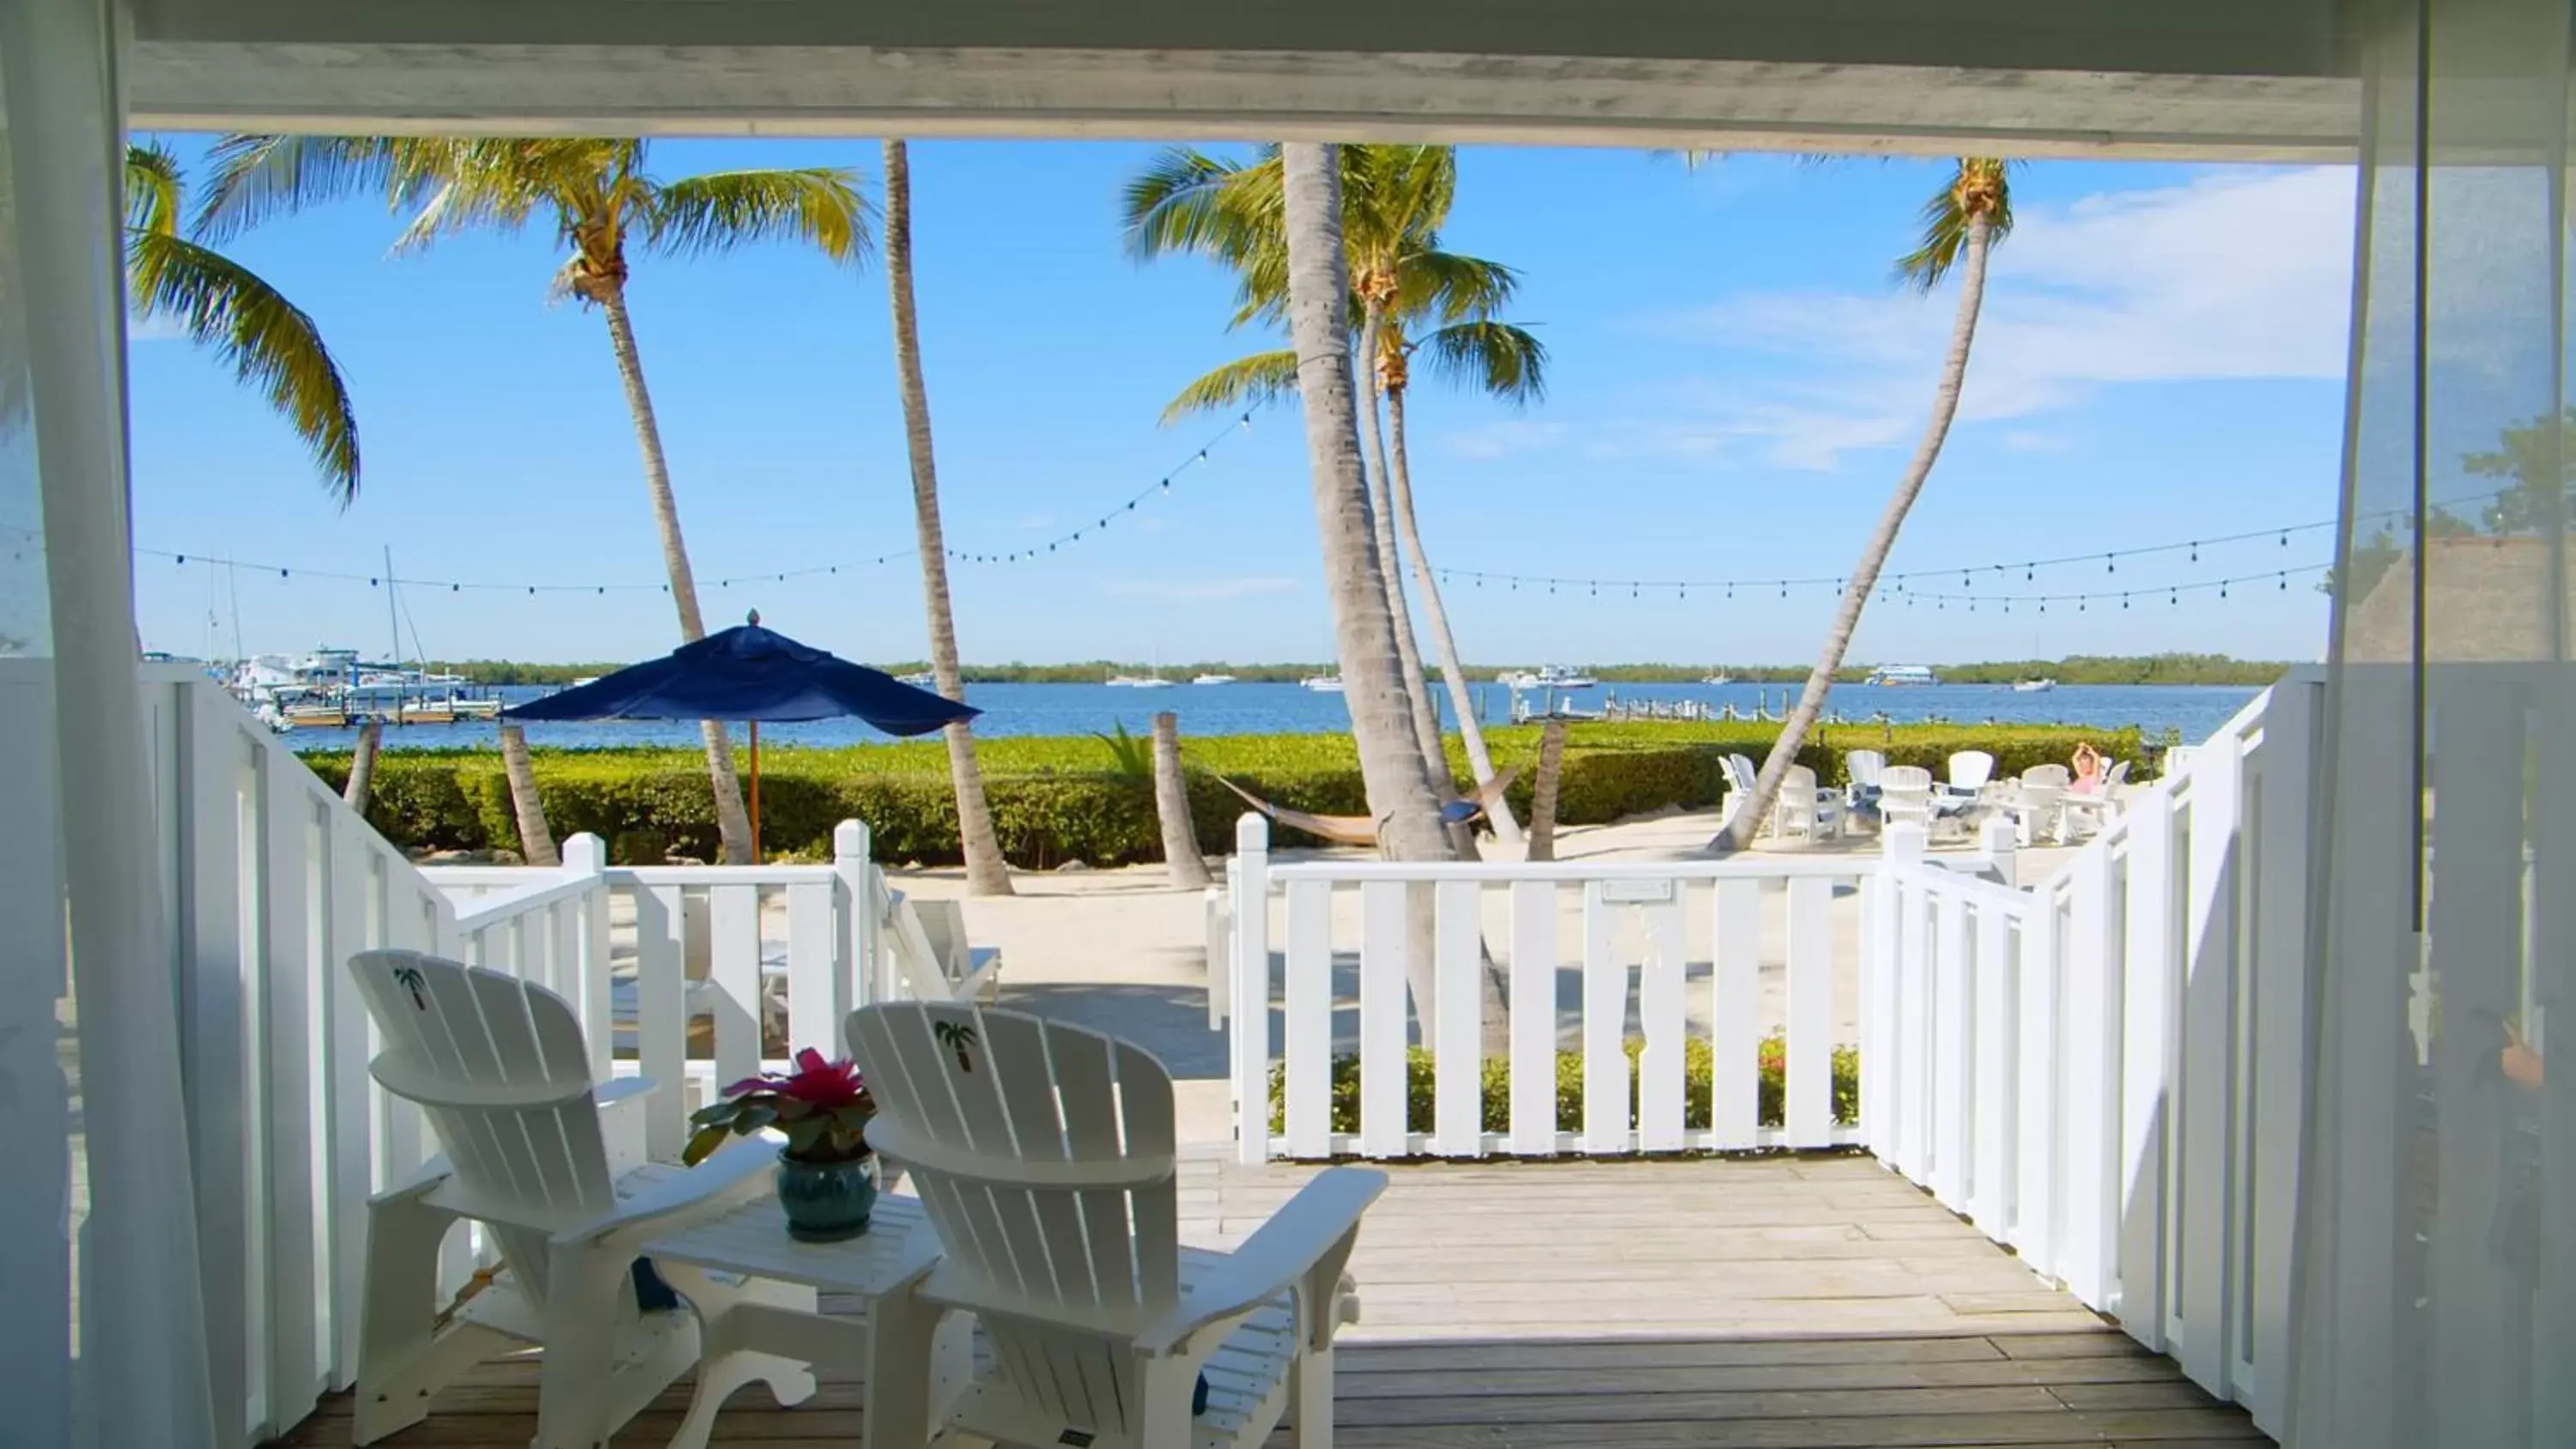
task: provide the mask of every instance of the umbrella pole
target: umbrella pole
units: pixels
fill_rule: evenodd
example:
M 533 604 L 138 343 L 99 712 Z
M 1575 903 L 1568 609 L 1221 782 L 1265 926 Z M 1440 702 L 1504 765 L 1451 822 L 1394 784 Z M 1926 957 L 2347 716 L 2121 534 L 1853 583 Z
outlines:
M 757 865 L 760 861 L 760 754 L 758 721 L 749 721 L 750 787 L 748 809 L 751 843 L 752 864 Z

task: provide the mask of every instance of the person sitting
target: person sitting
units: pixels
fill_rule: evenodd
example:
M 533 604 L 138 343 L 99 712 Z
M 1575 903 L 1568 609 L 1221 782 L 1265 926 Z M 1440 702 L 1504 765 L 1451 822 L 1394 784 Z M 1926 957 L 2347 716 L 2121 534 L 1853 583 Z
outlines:
M 2087 742 L 2079 742 L 2072 758 L 2070 792 L 2080 794 L 2099 794 L 2103 791 L 2106 766 L 2105 758 Z

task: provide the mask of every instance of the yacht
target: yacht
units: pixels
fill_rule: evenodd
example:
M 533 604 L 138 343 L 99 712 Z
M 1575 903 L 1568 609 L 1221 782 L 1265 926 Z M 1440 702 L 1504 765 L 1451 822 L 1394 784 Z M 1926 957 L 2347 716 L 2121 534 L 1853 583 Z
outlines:
M 1310 690 L 1326 693 L 1343 693 L 1345 688 L 1344 683 L 1340 676 L 1337 674 L 1309 676 L 1300 680 L 1300 687 Z
M 1871 686 L 1904 687 L 1937 685 L 1940 680 L 1929 666 L 1911 665 L 1881 665 L 1872 670 L 1862 683 Z
M 2052 691 L 2056 686 L 2056 681 L 2052 678 L 2028 678 L 2014 683 L 2011 687 L 2014 693 L 2039 693 Z
M 1209 673 L 1196 676 L 1189 682 L 1193 685 L 1221 685 L 1237 682 L 1237 677 L 1230 674 L 1218 673 Z
M 897 676 L 898 682 L 918 688 L 937 689 L 937 677 L 934 671 L 925 670 Z M 595 682 L 595 678 L 575 681 L 579 684 Z
M 1510 671 L 1498 676 L 1498 681 L 1514 691 L 1547 689 L 1560 690 L 1578 690 L 1596 687 L 1598 681 L 1582 670 L 1562 665 L 1547 665 L 1535 670 Z

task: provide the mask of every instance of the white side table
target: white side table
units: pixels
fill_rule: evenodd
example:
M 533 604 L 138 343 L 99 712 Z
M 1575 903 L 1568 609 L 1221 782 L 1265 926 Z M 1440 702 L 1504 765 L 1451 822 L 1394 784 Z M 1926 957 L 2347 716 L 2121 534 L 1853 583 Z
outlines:
M 653 1259 L 802 1285 L 866 1300 L 864 1319 L 756 1305 L 735 1309 L 707 1330 L 723 1341 L 701 1346 L 706 1360 L 730 1349 L 745 1349 L 815 1365 L 829 1364 L 861 1370 L 866 1387 L 862 1449 L 918 1449 L 927 1442 L 935 1414 L 963 1387 L 971 1372 L 971 1318 L 950 1316 L 919 1298 L 917 1288 L 942 1256 L 940 1244 L 917 1198 L 880 1195 L 867 1233 L 840 1242 L 812 1243 L 790 1238 L 776 1200 L 763 1198 L 641 1247 Z M 750 1378 L 710 1379 L 702 1373 L 676 1443 L 702 1442 L 725 1398 Z

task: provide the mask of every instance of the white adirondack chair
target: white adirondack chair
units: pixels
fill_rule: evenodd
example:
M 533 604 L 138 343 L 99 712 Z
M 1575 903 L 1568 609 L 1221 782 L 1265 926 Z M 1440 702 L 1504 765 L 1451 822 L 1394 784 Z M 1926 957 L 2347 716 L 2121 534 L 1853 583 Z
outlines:
M 1933 782 L 1929 770 L 1918 766 L 1887 765 L 1880 770 L 1879 808 L 1883 824 L 1890 825 L 1908 823 L 1924 827 L 1928 832 L 1932 816 Z
M 1739 753 L 1732 753 L 1722 758 L 1721 765 L 1725 778 L 1725 787 L 1721 799 L 1720 822 L 1721 829 L 1731 824 L 1736 813 L 1747 806 L 1756 793 L 1757 772 L 1752 760 Z M 1759 823 L 1756 833 L 1768 832 L 1772 822 L 1767 819 Z
M 364 951 L 348 962 L 384 1046 L 369 1068 L 379 1086 L 422 1110 L 444 1154 L 409 1181 L 371 1199 L 353 1440 L 362 1446 L 420 1421 L 439 1387 L 493 1354 L 536 1344 L 544 1347 L 536 1449 L 595 1449 L 674 1380 L 694 1368 L 731 1386 L 764 1379 L 784 1405 L 809 1397 L 815 1384 L 804 1364 L 763 1354 L 734 1353 L 700 1364 L 700 1343 L 729 1313 L 751 1306 L 812 1309 L 813 1290 L 759 1281 L 727 1282 L 676 1264 L 656 1271 L 688 1306 L 648 1312 L 638 1303 L 637 1243 L 768 1192 L 774 1151 L 755 1139 L 736 1142 L 696 1169 L 640 1163 L 641 1115 L 623 1108 L 655 1088 L 634 1078 L 595 1090 L 579 1022 L 560 995 L 504 974 L 409 951 Z M 501 1265 L 461 1304 L 443 1305 L 436 1287 L 441 1243 L 459 1218 L 481 1224 L 498 1250 Z M 632 1151 L 611 1152 L 602 1108 L 633 1116 Z M 674 1447 L 704 1446 L 713 1413 L 684 1424 Z
M 999 949 L 970 945 L 961 904 L 955 901 L 919 899 L 883 886 L 881 875 L 876 875 L 886 942 L 902 986 L 914 999 L 932 1001 L 983 999 L 987 1004 L 998 997 L 1002 961 Z
M 2081 824 L 2085 835 L 2096 832 L 2122 809 L 2117 796 L 2127 779 L 2131 763 L 2125 760 L 2112 763 L 2097 792 L 2083 793 L 2070 790 L 2059 802 L 2065 834 L 2075 836 Z
M 1345 1268 L 1364 1211 L 1387 1184 L 1382 1171 L 1336 1166 L 1315 1177 L 1240 1246 L 1224 1254 L 1178 1247 L 1172 1088 L 1163 1064 L 1136 1045 L 1022 1013 L 951 1004 L 898 1003 L 861 1008 L 848 1019 L 848 1038 L 879 1105 L 870 1140 L 909 1170 L 947 1254 L 920 1291 L 934 1304 L 975 1312 L 992 1351 L 948 1415 L 948 1430 L 1032 1449 L 1201 1449 L 1259 1445 L 1287 1417 L 1304 1449 L 1329 1449 L 1334 1334 L 1358 1309 Z M 1193 1414 L 1193 1392 L 1203 1373 L 1208 1386 L 1206 1411 Z
M 1971 750 L 1953 753 L 1946 762 L 1947 780 L 1945 788 L 1947 793 L 1972 799 L 1992 780 L 1996 762 L 1994 756 L 1986 751 Z
M 2029 767 L 2020 776 L 2019 842 L 2024 845 L 2037 844 L 2044 837 L 2064 844 L 2067 831 L 2062 805 L 2067 796 L 2071 773 L 2066 766 L 2052 763 Z
M 1771 825 L 1774 836 L 1784 840 L 1794 835 L 1811 844 L 1818 840 L 1836 838 L 1840 834 L 1842 819 L 1841 801 L 1835 792 L 1820 786 L 1813 768 L 1801 765 L 1789 766 L 1776 797 Z

